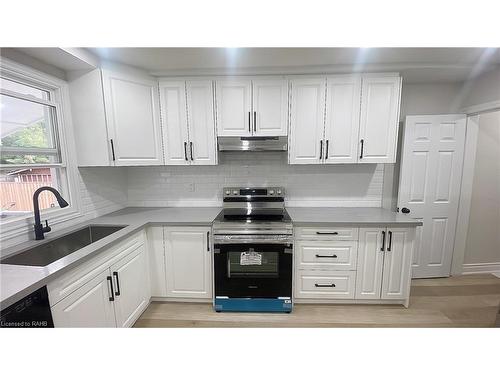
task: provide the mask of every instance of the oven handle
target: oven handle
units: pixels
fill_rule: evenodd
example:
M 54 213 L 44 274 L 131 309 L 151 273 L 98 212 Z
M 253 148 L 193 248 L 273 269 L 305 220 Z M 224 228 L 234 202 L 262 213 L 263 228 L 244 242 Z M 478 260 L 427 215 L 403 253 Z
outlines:
M 293 245 L 293 239 L 282 239 L 280 238 L 276 239 L 266 238 L 268 239 L 260 238 L 228 238 L 229 236 L 225 238 L 214 236 L 213 241 L 214 245 L 233 244 L 281 244 L 289 246 Z

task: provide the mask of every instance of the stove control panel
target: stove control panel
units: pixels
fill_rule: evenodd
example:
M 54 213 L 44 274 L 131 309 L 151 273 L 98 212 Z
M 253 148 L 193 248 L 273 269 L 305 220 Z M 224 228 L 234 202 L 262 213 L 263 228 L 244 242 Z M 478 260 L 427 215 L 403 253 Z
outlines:
M 283 187 L 261 187 L 257 188 L 241 187 L 227 187 L 223 189 L 223 196 L 247 196 L 264 197 L 269 196 L 284 197 L 284 191 L 285 191 Z

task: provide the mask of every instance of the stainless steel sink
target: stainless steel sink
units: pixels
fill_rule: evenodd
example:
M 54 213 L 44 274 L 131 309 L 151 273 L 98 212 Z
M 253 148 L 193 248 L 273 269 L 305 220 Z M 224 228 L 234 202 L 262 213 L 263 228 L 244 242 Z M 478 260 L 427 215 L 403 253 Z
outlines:
M 37 266 L 45 266 L 72 253 L 105 237 L 112 234 L 126 226 L 111 226 L 89 225 L 71 233 L 47 242 L 1 260 L 0 263 L 14 265 Z

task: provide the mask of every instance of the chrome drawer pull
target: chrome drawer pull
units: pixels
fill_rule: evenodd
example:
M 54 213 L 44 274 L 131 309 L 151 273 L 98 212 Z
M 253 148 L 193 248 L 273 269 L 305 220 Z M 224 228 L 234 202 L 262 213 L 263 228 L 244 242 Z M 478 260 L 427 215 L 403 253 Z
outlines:
M 315 287 L 335 287 L 336 285 L 332 283 L 333 284 L 319 284 L 315 283 Z
M 321 232 L 317 231 L 316 234 L 319 235 L 338 235 L 338 232 Z
M 334 255 L 324 255 L 316 254 L 316 256 L 315 254 L 316 258 L 337 258 L 337 255 L 333 254 Z

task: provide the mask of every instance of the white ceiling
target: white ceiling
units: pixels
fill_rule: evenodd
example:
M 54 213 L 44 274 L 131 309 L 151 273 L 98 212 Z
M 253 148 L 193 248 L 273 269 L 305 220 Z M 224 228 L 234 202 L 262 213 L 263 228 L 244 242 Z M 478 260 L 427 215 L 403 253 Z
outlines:
M 472 75 L 500 64 L 500 49 L 486 48 L 91 48 L 90 51 L 103 59 L 128 64 L 148 71 L 155 75 L 212 74 L 291 73 L 298 73 L 303 71 L 320 72 L 384 71 L 400 71 L 406 82 L 459 82 L 468 79 Z

